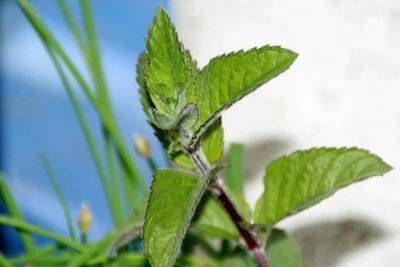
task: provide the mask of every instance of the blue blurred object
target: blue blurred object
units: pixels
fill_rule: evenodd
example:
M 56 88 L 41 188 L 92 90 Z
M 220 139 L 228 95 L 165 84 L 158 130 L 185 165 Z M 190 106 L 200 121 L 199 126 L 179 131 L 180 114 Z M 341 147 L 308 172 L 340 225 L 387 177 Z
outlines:
M 43 150 L 47 155 L 59 180 L 73 215 L 77 214 L 81 202 L 88 202 L 95 214 L 95 221 L 90 233 L 90 238 L 96 238 L 104 234 L 111 226 L 111 219 L 95 169 L 75 115 L 53 66 L 40 41 L 14 1 L 4 0 L 0 2 L 1 21 L 1 56 L 0 67 L 2 131 L 3 140 L 1 145 L 2 170 L 26 221 L 65 234 L 69 233 L 63 215 L 38 154 L 39 150 Z M 144 38 L 155 10 L 160 4 L 167 5 L 166 1 L 151 1 L 129 0 L 121 1 L 103 0 L 92 3 L 101 49 L 103 63 L 113 103 L 126 144 L 131 143 L 132 133 L 139 133 L 149 138 L 155 160 L 161 166 L 167 164 L 160 145 L 154 136 L 152 130 L 147 124 L 139 102 L 138 88 L 135 79 L 135 66 L 138 55 L 144 48 Z M 31 0 L 33 4 L 63 46 L 82 70 L 83 65 L 78 49 L 54 1 L 44 0 Z M 3 250 L 8 254 L 16 254 L 21 248 L 13 231 L 4 231 L 5 227 L 1 227 L 0 238 Z M 98 118 L 90 105 L 80 93 L 83 105 L 89 120 L 99 137 Z M 144 160 L 134 155 L 138 168 L 149 182 L 151 174 Z M 76 18 L 80 15 L 77 1 L 70 1 Z

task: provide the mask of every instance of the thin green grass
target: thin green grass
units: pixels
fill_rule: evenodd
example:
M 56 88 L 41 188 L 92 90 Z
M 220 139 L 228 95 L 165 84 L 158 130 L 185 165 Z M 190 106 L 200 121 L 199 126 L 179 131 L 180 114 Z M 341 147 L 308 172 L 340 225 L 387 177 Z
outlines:
M 54 50 L 55 53 L 65 65 L 81 88 L 97 112 L 104 126 L 113 138 L 124 167 L 128 170 L 129 176 L 137 187 L 137 189 L 141 191 L 144 196 L 147 194 L 147 188 L 138 171 L 129 151 L 125 145 L 121 134 L 118 128 L 115 117 L 109 112 L 110 108 L 108 106 L 103 107 L 91 88 L 61 46 L 45 25 L 36 12 L 27 0 L 16 0 L 19 6 L 43 42 L 49 47 Z
M 110 113 L 112 112 L 109 95 L 105 79 L 101 62 L 101 56 L 99 51 L 99 47 L 96 35 L 95 27 L 93 22 L 93 18 L 89 1 L 87 0 L 83 0 L 79 3 L 81 3 L 82 16 L 83 18 L 87 40 L 87 44 L 88 66 L 94 83 L 97 91 L 97 95 L 103 107 L 109 110 L 106 111 Z
M 115 222 L 118 216 L 119 210 L 112 210 L 115 206 L 114 202 L 115 200 L 111 194 L 109 188 L 105 168 L 102 161 L 101 156 L 98 150 L 98 146 L 96 142 L 93 134 L 89 126 L 89 124 L 85 116 L 78 100 L 61 66 L 51 48 L 46 46 L 48 52 L 59 75 L 61 79 L 70 101 L 78 118 L 81 128 L 86 140 L 94 162 L 104 193 L 106 197 L 109 208 L 113 217 Z
M 73 224 L 72 216 L 60 186 L 47 158 L 43 152 L 41 152 L 40 155 L 43 164 L 47 174 L 50 179 L 53 189 L 62 208 L 67 224 L 69 231 L 70 237 L 74 240 L 76 240 L 76 236 Z
M 77 43 L 81 53 L 84 57 L 85 53 L 85 44 L 83 34 L 75 20 L 71 11 L 68 5 L 65 0 L 57 0 L 56 3 L 58 4 L 59 8 L 60 9 L 67 24 L 71 31 L 73 36 Z
M 0 224 L 6 225 L 14 227 L 19 230 L 21 230 L 25 232 L 34 233 L 47 238 L 54 240 L 71 248 L 79 252 L 83 252 L 83 246 L 77 242 L 68 238 L 68 237 L 55 233 L 34 225 L 30 224 L 19 218 L 14 218 L 6 216 L 0 215 Z
M 74 258 L 70 263 L 68 266 L 71 267 L 78 267 L 83 265 L 91 259 L 97 254 L 101 253 L 105 248 L 113 239 L 115 237 L 116 231 L 111 231 L 103 237 L 100 241 L 96 242 L 90 246 L 85 249 L 79 256 Z
M 77 241 L 73 219 L 56 176 L 46 156 L 41 152 L 43 164 L 64 214 L 69 231 L 69 237 L 47 230 L 24 221 L 2 177 L 0 177 L 0 191 L 6 202 L 10 216 L 0 215 L 0 224 L 11 226 L 17 230 L 27 252 L 8 260 L 0 254 L 0 266 L 11 266 L 21 264 L 47 265 L 78 266 L 104 263 L 115 259 L 109 259 L 104 253 L 104 248 L 111 242 L 126 216 L 123 205 L 127 203 L 129 215 L 136 206 L 142 203 L 148 192 L 147 187 L 138 171 L 130 151 L 123 140 L 113 109 L 109 89 L 106 82 L 94 20 L 89 0 L 81 0 L 80 5 L 82 13 L 83 28 L 81 29 L 65 0 L 55 0 L 78 46 L 90 76 L 90 80 L 87 80 L 37 13 L 28 0 L 16 0 L 18 5 L 40 38 L 60 78 L 69 100 L 76 115 L 92 158 L 107 201 L 108 207 L 116 227 L 109 232 L 99 241 L 83 244 Z M 83 92 L 99 116 L 99 125 L 102 134 L 100 140 L 96 140 L 94 133 L 90 126 L 75 89 L 72 85 L 73 80 L 77 83 L 77 88 Z M 53 244 L 39 248 L 35 247 L 31 234 L 39 235 L 55 241 Z M 133 261 L 141 262 L 145 260 L 143 256 L 132 253 L 132 248 L 128 248 Z M 151 158 L 148 162 L 151 169 L 156 169 L 154 163 Z M 123 184 L 124 192 L 120 191 Z

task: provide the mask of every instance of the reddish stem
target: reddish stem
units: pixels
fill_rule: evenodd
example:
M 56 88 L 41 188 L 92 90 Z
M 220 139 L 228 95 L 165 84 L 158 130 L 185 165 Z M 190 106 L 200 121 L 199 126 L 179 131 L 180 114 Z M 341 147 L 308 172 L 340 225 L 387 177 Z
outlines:
M 217 182 L 217 180 L 215 180 L 209 184 L 209 189 L 220 202 L 228 214 L 245 242 L 247 247 L 258 267 L 268 267 L 266 256 L 261 244 L 257 240 L 254 234 L 250 231 L 244 227 L 245 219 L 239 212 L 235 206 L 233 202 L 225 191 L 222 185 Z M 208 173 L 211 169 L 211 167 L 201 154 L 197 152 L 189 153 L 193 161 L 196 165 L 199 171 L 203 174 Z

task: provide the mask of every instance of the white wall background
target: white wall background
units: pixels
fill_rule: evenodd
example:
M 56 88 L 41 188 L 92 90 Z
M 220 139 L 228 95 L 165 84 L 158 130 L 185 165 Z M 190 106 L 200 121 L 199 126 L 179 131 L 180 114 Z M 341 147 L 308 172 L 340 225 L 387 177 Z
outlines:
M 247 144 L 246 156 L 247 174 L 249 178 L 247 197 L 253 204 L 262 191 L 261 180 L 266 163 L 274 157 L 297 149 L 315 146 L 358 146 L 366 148 L 381 156 L 397 169 L 400 159 L 400 0 L 314 0 L 304 1 L 268 0 L 172 0 L 172 8 L 180 37 L 202 66 L 211 58 L 223 52 L 268 44 L 277 44 L 297 51 L 300 55 L 291 69 L 232 107 L 223 117 L 227 143 L 238 140 Z M 287 229 L 295 236 L 301 247 L 305 267 L 353 267 L 400 266 L 400 172 L 396 170 L 383 178 L 379 177 L 352 186 L 341 191 L 325 202 L 301 214 L 282 222 L 281 226 Z M 261 158 L 263 162 L 253 162 L 255 158 Z

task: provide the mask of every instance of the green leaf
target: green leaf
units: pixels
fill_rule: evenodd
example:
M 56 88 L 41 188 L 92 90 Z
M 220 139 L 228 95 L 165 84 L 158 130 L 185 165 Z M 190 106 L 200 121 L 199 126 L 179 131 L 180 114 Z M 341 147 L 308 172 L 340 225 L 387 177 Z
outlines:
M 289 236 L 285 231 L 278 229 L 273 229 L 268 239 L 266 247 L 266 251 L 268 262 L 271 267 L 301 267 L 301 260 L 299 252 L 295 243 L 293 239 L 289 237 Z
M 136 67 L 136 80 L 139 86 L 139 91 L 141 98 L 140 100 L 142 105 L 143 110 L 149 123 L 154 124 L 151 112 L 151 108 L 155 108 L 151 101 L 146 84 L 146 78 L 145 67 L 147 60 L 147 55 L 145 51 L 139 55 L 138 61 Z
M 143 228 L 143 239 L 144 253 L 149 258 L 151 265 L 155 267 L 160 266 L 166 267 L 173 266 L 176 257 L 178 253 L 183 239 L 198 204 L 206 188 L 208 183 L 217 169 L 215 169 L 208 174 L 203 176 L 193 173 L 179 170 L 169 169 L 160 169 L 155 172 L 145 216 L 145 222 Z
M 206 134 L 203 138 L 201 144 L 201 148 L 207 159 L 209 163 L 216 163 L 220 161 L 223 155 L 224 145 L 224 132 L 222 126 L 222 121 L 220 117 L 210 128 L 209 128 Z
M 188 65 L 191 72 L 193 78 L 196 78 L 198 75 L 200 71 L 197 65 L 197 64 L 196 60 L 193 59 L 191 55 L 189 50 L 184 50 L 183 53 L 186 64 Z M 183 47 L 182 43 L 181 46 Z M 191 95 L 194 96 L 194 95 L 195 94 Z
M 178 39 L 175 28 L 167 14 L 163 8 L 159 8 L 150 27 L 147 40 L 147 50 L 139 58 L 137 68 L 137 80 L 140 86 L 141 102 L 148 121 L 153 127 L 157 136 L 167 150 L 172 161 L 185 168 L 194 169 L 195 167 L 186 153 L 181 150 L 183 140 L 177 126 L 185 126 L 185 122 L 190 123 L 185 127 L 190 128 L 197 122 L 198 116 L 197 104 L 195 106 L 195 95 L 192 84 L 200 71 L 197 67 L 197 63 L 192 58 L 189 51 L 184 49 Z M 210 130 L 206 132 L 202 140 L 203 151 L 210 163 L 218 162 L 221 159 L 223 151 L 223 132 L 220 120 L 212 125 Z M 188 112 L 185 112 L 185 107 Z
M 188 59 L 178 39 L 175 27 L 164 9 L 161 6 L 156 12 L 152 23 L 149 29 L 146 42 L 147 52 L 147 64 L 145 64 L 146 79 L 146 83 L 149 95 L 156 109 L 169 115 L 173 116 L 178 112 L 177 108 L 179 96 L 185 96 L 187 92 L 184 90 L 192 80 L 192 64 L 187 64 Z
M 247 221 L 251 221 L 252 216 L 252 212 L 250 207 L 246 200 L 245 199 L 242 194 L 235 192 L 237 191 L 229 190 L 228 188 L 228 194 L 231 198 L 238 209 L 243 216 Z
M 243 145 L 234 143 L 230 145 L 230 150 L 228 158 L 228 166 L 227 173 L 226 184 L 228 188 L 237 192 L 243 194 L 243 179 L 244 181 L 243 174 Z
M 219 202 L 213 196 L 209 195 L 204 200 L 204 202 L 198 212 L 198 214 L 194 224 L 194 227 L 209 237 L 217 239 L 223 239 L 232 240 L 236 239 L 240 236 L 235 226 L 229 216 L 223 208 Z M 227 192 L 233 201 L 237 208 L 247 221 L 250 221 L 252 216 L 250 207 L 242 195 L 233 191 Z
M 256 89 L 260 86 L 289 68 L 296 58 L 297 54 L 289 50 L 275 46 L 264 46 L 246 51 L 242 50 L 219 56 L 211 60 L 201 71 L 195 83 L 195 103 L 198 107 L 199 111 L 199 119 L 194 129 L 195 133 L 192 146 L 196 143 L 205 131 L 215 120 L 219 116 L 220 112 Z
M 204 200 L 198 213 L 198 217 L 195 221 L 193 226 L 207 236 L 211 238 L 218 239 L 222 239 L 233 240 L 237 238 L 238 234 L 237 230 L 235 226 L 232 222 L 230 218 L 221 205 L 214 197 L 210 195 Z
M 144 112 L 148 121 L 153 128 L 156 135 L 163 145 L 166 150 L 170 150 L 172 143 L 180 142 L 180 136 L 176 130 L 164 131 L 156 126 L 152 110 L 154 106 L 150 98 L 145 81 L 145 67 L 147 54 L 144 51 L 139 58 L 137 66 L 137 81 L 140 87 L 141 101 Z M 221 119 L 219 119 L 210 127 L 202 138 L 201 145 L 203 152 L 210 163 L 216 163 L 222 158 L 224 145 L 223 138 L 224 133 L 223 131 Z M 180 166 L 189 169 L 195 169 L 195 167 L 188 155 L 184 152 L 178 149 L 179 150 L 168 154 L 171 160 Z M 189 51 L 184 50 L 185 60 L 189 65 L 193 78 L 200 71 L 196 69 L 196 64 L 190 55 Z
M 164 132 L 155 132 L 176 162 L 187 168 L 193 168 L 192 164 L 183 152 L 175 149 L 179 143 L 188 144 L 181 139 L 181 135 L 178 129 L 181 125 L 181 119 L 179 115 L 188 104 L 194 105 L 196 112 L 187 113 L 188 121 L 195 124 L 190 130 L 195 132 L 190 143 L 193 148 L 197 143 L 218 118 L 221 111 L 288 68 L 298 55 L 293 52 L 279 47 L 266 46 L 259 48 L 255 48 L 245 52 L 241 51 L 232 53 L 215 58 L 204 68 L 199 71 L 188 50 L 184 50 L 178 39 L 175 28 L 164 9 L 160 7 L 157 11 L 148 33 L 146 54 L 140 58 L 138 69 L 138 81 L 141 86 L 142 103 L 149 122 L 153 125 L 168 131 Z M 217 147 L 216 151 L 208 156 L 220 160 L 221 150 Z M 216 135 L 222 136 L 222 129 L 218 129 Z M 216 142 L 219 146 L 223 142 Z
M 314 148 L 308 150 L 298 151 L 288 156 L 284 156 L 274 161 L 267 167 L 264 179 L 264 183 L 265 191 L 257 203 L 255 214 L 255 223 L 271 225 L 289 216 L 314 205 L 333 194 L 339 189 L 352 183 L 372 176 L 383 175 L 393 168 L 385 163 L 382 159 L 366 150 L 355 148 Z

